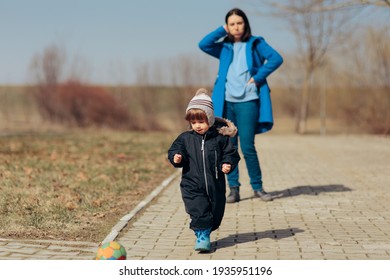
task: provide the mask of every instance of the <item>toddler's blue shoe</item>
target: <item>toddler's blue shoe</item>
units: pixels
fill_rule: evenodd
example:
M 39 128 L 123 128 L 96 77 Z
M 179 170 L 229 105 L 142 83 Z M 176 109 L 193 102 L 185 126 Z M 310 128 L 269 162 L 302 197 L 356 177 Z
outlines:
M 210 243 L 210 237 L 211 227 L 210 229 L 200 230 L 195 230 L 195 234 L 197 238 L 196 241 L 195 245 L 194 247 L 195 251 L 206 252 L 210 251 L 211 244 Z

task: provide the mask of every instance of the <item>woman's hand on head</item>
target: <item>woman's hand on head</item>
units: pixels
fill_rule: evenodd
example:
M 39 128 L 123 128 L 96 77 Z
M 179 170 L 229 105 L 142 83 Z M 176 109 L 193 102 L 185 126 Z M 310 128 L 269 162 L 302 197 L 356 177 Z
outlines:
M 224 24 L 223 27 L 228 34 L 229 32 L 227 26 L 227 24 Z

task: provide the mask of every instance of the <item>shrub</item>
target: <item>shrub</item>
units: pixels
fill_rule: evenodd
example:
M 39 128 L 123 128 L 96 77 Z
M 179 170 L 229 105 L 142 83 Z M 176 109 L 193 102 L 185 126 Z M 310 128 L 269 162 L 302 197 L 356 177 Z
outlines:
M 390 134 L 390 114 L 389 110 L 390 106 L 390 94 L 388 89 L 343 89 L 340 93 L 339 104 L 342 111 L 341 119 L 345 121 L 347 125 L 354 125 L 361 128 L 361 131 L 376 134 L 382 134 L 386 135 Z
M 54 86 L 40 86 L 37 91 L 36 98 L 41 114 L 53 121 L 71 125 L 75 125 L 80 127 L 99 126 L 104 126 L 117 129 L 140 129 L 137 124 L 126 109 L 118 103 L 116 99 L 103 88 L 96 86 L 84 85 L 77 81 L 69 81 L 62 84 L 58 84 Z

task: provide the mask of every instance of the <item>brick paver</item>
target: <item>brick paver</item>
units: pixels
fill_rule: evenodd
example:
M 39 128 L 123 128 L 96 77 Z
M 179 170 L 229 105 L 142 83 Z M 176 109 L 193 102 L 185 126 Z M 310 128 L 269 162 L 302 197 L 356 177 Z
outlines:
M 253 198 L 245 168 L 245 161 L 241 161 L 241 176 L 243 177 L 242 202 L 233 204 L 227 204 L 225 217 L 220 228 L 212 234 L 212 253 L 201 254 L 193 250 L 195 237 L 188 227 L 189 222 L 179 193 L 179 177 L 161 194 L 158 200 L 145 210 L 143 214 L 124 231 L 118 239 L 127 249 L 129 259 L 264 259 L 390 259 L 390 179 L 390 139 L 370 136 L 308 136 L 264 135 L 257 138 L 257 145 L 262 165 L 265 188 L 276 198 L 271 202 L 263 202 L 257 198 Z
M 126 247 L 129 259 L 141 260 L 146 259 L 189 259 L 193 260 L 252 259 L 303 259 L 307 260 L 314 259 L 390 259 L 390 138 L 370 136 L 312 136 L 278 135 L 271 133 L 257 137 L 257 145 L 263 171 L 265 189 L 275 197 L 272 202 L 263 202 L 259 199 L 253 198 L 245 168 L 245 161 L 241 161 L 242 186 L 241 191 L 242 201 L 234 204 L 227 204 L 225 216 L 220 229 L 212 233 L 212 251 L 208 254 L 195 252 L 193 248 L 195 238 L 193 233 L 188 227 L 189 222 L 180 194 L 178 177 L 170 184 L 120 232 L 117 240 Z M 86 242 L 77 242 L 17 240 L 0 239 L 0 259 L 92 259 L 96 252 L 97 244 Z
M 50 240 L 22 240 L 0 239 L 0 259 L 5 260 L 92 260 L 96 253 L 98 245 L 92 242 L 81 242 Z

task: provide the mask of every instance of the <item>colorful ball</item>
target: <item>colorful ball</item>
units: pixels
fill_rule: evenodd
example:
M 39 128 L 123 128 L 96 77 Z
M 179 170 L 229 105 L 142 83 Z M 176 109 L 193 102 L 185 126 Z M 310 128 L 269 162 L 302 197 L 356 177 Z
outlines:
M 111 241 L 103 244 L 99 246 L 96 257 L 96 260 L 126 260 L 127 254 L 125 248 L 119 243 L 115 241 Z

